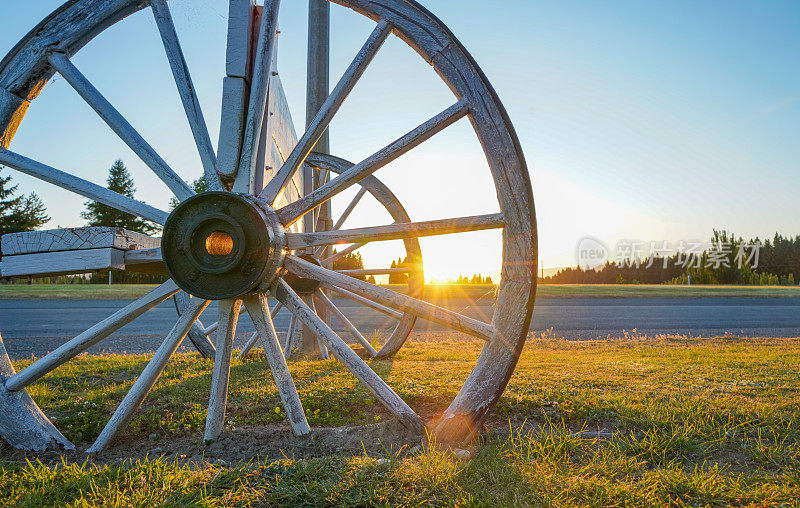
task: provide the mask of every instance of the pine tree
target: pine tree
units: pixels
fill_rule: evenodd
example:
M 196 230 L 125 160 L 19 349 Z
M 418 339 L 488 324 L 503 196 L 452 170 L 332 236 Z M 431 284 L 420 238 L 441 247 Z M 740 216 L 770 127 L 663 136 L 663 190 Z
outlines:
M 9 186 L 12 177 L 0 177 L 0 236 L 10 233 L 36 230 L 51 219 L 46 214 L 46 208 L 38 196 L 34 193 L 12 197 L 18 189 L 17 185 Z
M 205 193 L 208 189 L 206 179 L 204 175 L 192 182 L 192 187 L 196 194 Z M 170 210 L 174 210 L 181 202 L 174 196 L 170 201 Z
M 86 211 L 82 212 L 81 216 L 88 221 L 87 226 L 97 226 L 120 227 L 132 231 L 147 234 L 156 233 L 161 228 L 153 223 L 98 202 L 92 201 L 86 203 Z M 127 197 L 133 198 L 136 190 L 134 182 L 122 160 L 116 160 L 109 170 L 109 176 L 107 180 L 107 187 L 111 190 Z

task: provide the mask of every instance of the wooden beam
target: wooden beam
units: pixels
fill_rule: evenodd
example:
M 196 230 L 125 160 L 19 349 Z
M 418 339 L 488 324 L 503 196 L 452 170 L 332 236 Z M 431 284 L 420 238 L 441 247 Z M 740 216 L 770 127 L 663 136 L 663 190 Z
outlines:
M 64 228 L 4 234 L 2 240 L 2 255 L 7 256 L 35 253 L 101 248 L 113 248 L 125 251 L 139 249 L 152 249 L 160 246 L 160 239 L 143 234 L 130 231 L 117 227 L 91 226 L 93 227 Z
M 25 254 L 17 256 L 3 256 L 3 277 L 42 276 L 65 274 L 74 274 L 110 270 L 125 270 L 124 251 L 111 248 L 45 253 Z
M 204 439 L 206 443 L 212 442 L 219 436 L 223 429 L 227 398 L 234 339 L 239 315 L 242 304 L 241 300 L 228 299 L 218 301 L 218 322 L 220 326 L 217 334 L 215 363 L 212 377 L 211 390 Z

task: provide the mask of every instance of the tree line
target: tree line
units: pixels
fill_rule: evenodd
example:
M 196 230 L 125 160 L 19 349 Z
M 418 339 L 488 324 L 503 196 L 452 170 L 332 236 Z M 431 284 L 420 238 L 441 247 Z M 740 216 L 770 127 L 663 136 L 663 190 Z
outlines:
M 771 239 L 752 238 L 748 241 L 725 230 L 714 230 L 706 248 L 689 253 L 680 251 L 668 256 L 648 256 L 641 259 L 619 259 L 615 262 L 607 261 L 601 268 L 585 269 L 579 266 L 562 269 L 553 275 L 539 280 L 543 283 L 569 284 L 690 284 L 753 285 L 794 285 L 800 282 L 800 236 L 785 237 L 777 232 Z

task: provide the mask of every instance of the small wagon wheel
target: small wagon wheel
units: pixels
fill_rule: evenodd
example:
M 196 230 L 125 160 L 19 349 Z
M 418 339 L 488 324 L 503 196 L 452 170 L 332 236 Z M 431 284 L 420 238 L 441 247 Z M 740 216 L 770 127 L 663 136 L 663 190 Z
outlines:
M 535 295 L 536 238 L 535 217 L 530 180 L 520 145 L 506 112 L 481 69 L 442 22 L 413 0 L 334 0 L 377 22 L 374 30 L 280 168 L 271 174 L 263 189 L 255 183 L 264 154 L 262 130 L 270 125 L 265 110 L 273 61 L 279 0 L 268 0 L 261 16 L 241 137 L 234 136 L 237 157 L 231 158 L 229 147 L 222 145 L 215 155 L 165 0 L 70 0 L 40 24 L 0 62 L 0 163 L 88 198 L 163 225 L 162 260 L 172 279 L 16 374 L 0 345 L 0 435 L 16 446 L 40 448 L 52 441 L 69 445 L 25 392 L 26 387 L 113 331 L 181 290 L 194 296 L 89 451 L 103 450 L 123 431 L 209 300 L 218 300 L 219 326 L 205 437 L 213 441 L 222 431 L 236 322 L 243 304 L 267 348 L 267 357 L 291 425 L 299 435 L 310 431 L 265 302 L 269 291 L 304 325 L 316 333 L 321 347 L 329 351 L 405 426 L 421 429 L 420 417 L 317 315 L 295 289 L 333 285 L 380 304 L 486 340 L 475 367 L 441 418 L 429 424 L 440 441 L 457 442 L 470 438 L 501 395 L 515 367 L 528 333 Z M 487 158 L 495 186 L 500 212 L 484 215 L 326 232 L 302 232 L 296 227 L 301 217 L 465 117 L 470 121 Z M 100 32 L 138 10 L 152 7 L 200 155 L 210 191 L 197 196 L 71 62 L 70 58 Z M 394 33 L 430 64 L 456 96 L 453 105 L 317 189 L 295 200 L 285 199 L 285 190 L 384 41 Z M 320 266 L 316 259 L 289 254 L 326 245 L 384 241 L 489 229 L 502 228 L 502 272 L 494 316 L 489 324 Z M 53 74 L 57 71 L 183 202 L 170 214 L 8 150 L 9 145 L 29 105 Z
M 414 314 L 400 311 L 373 302 L 348 291 L 334 286 L 328 286 L 334 293 L 376 310 L 397 321 L 396 325 L 380 350 L 376 351 L 340 310 L 330 303 L 326 302 L 342 324 L 365 349 L 370 356 L 377 358 L 384 358 L 394 355 L 403 345 L 412 331 L 417 318 Z M 412 223 L 411 219 L 399 200 L 389 188 L 372 174 L 357 182 L 361 188 L 348 204 L 331 229 L 339 231 L 368 191 L 386 210 L 396 223 Z M 408 281 L 406 294 L 417 299 L 422 297 L 424 286 L 424 277 L 421 249 L 417 237 L 404 238 L 406 258 L 411 259 L 411 268 L 402 268 L 370 269 L 338 272 L 351 276 L 386 275 L 396 272 L 407 275 Z M 321 170 L 340 175 L 355 165 L 341 158 L 330 155 L 313 152 L 306 159 L 306 164 Z M 340 251 L 320 260 L 323 266 L 329 267 L 334 260 L 359 249 L 368 243 L 363 242 L 352 244 Z M 249 339 L 240 352 L 239 359 L 246 357 L 259 340 L 257 331 Z M 205 335 L 214 334 L 218 328 L 218 323 L 213 323 L 207 328 L 197 326 L 198 321 L 193 328 L 202 330 Z M 287 330 L 286 341 L 292 344 L 289 335 L 296 331 L 296 321 L 291 321 Z M 175 297 L 176 305 L 182 295 L 183 299 L 183 307 L 179 308 L 179 315 L 189 303 L 185 293 L 181 293 Z M 279 303 L 270 311 L 273 318 L 284 305 Z M 203 344 L 199 338 L 194 343 Z M 319 255 L 320 247 L 315 254 Z

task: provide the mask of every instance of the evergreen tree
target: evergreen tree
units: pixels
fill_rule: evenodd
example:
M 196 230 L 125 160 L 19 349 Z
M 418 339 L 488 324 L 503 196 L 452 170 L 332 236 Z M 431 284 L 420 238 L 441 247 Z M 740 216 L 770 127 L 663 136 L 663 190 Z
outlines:
M 159 231 L 160 227 L 151 222 L 95 201 L 86 202 L 86 211 L 82 212 L 81 216 L 88 221 L 87 226 L 97 226 L 120 227 L 132 231 L 147 234 L 152 234 Z M 109 170 L 109 176 L 107 180 L 107 187 L 111 190 L 127 197 L 133 198 L 136 190 L 133 179 L 122 161 L 117 159 Z
M 208 189 L 206 179 L 204 175 L 192 182 L 192 187 L 196 194 L 205 193 Z M 170 210 L 174 210 L 178 206 L 180 202 L 177 198 L 173 197 L 170 201 Z
M 18 189 L 17 185 L 10 186 L 11 176 L 4 177 L 0 176 L 0 236 L 10 233 L 36 230 L 51 219 L 46 214 L 46 208 L 38 196 L 34 193 L 12 197 Z

